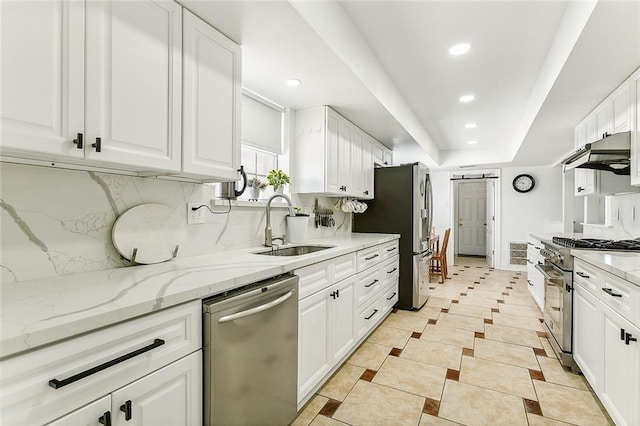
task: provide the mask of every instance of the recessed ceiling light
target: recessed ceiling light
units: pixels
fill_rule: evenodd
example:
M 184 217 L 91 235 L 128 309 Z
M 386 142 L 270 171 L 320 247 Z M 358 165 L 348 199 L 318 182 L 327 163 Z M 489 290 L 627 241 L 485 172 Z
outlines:
M 469 95 L 464 95 L 459 98 L 459 101 L 462 103 L 467 103 L 473 101 L 475 98 L 475 96 L 471 94 L 467 94 Z
M 454 56 L 461 55 L 467 53 L 470 49 L 470 44 L 466 43 L 459 43 L 461 44 L 452 45 L 454 46 L 450 47 L 449 52 L 452 55 L 456 55 Z
M 301 80 L 297 79 L 289 79 L 285 81 L 288 86 L 294 87 L 298 86 L 301 84 Z
M 467 144 L 473 145 L 478 143 L 478 141 L 476 140 L 472 140 L 467 142 L 469 143 Z
M 468 123 L 463 126 L 468 129 L 472 129 L 477 127 L 477 123 Z

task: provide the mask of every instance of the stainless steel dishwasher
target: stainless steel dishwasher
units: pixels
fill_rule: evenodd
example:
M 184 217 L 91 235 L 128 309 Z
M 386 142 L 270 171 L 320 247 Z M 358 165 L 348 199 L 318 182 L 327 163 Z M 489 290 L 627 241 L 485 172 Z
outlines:
M 252 284 L 203 301 L 204 342 L 204 393 L 205 425 L 239 425 L 246 426 L 287 425 L 296 417 L 297 407 L 298 299 L 297 295 L 298 277 L 290 274 Z

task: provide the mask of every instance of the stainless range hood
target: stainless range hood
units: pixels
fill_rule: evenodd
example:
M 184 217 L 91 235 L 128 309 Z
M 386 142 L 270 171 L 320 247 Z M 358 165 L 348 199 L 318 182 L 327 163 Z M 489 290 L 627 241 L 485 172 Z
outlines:
M 593 143 L 589 143 L 566 158 L 562 162 L 564 172 L 576 168 L 592 169 L 609 171 L 618 175 L 630 175 L 630 131 L 607 136 Z

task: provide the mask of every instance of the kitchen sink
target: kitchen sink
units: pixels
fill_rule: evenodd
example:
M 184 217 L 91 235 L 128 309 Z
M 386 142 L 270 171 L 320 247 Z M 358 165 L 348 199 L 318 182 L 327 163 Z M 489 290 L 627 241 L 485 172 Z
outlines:
M 312 245 L 304 245 L 300 246 L 296 246 L 274 249 L 269 249 L 262 251 L 252 253 L 254 254 L 276 256 L 296 256 L 308 254 L 324 250 L 335 247 L 336 246 Z

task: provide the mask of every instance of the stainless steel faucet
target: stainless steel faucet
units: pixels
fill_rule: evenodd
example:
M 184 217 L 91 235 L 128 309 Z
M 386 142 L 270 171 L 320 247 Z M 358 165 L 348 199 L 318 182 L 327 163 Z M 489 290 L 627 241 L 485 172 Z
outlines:
M 289 207 L 289 212 L 291 216 L 295 216 L 295 212 L 293 208 L 292 203 L 289 197 L 285 195 L 281 194 L 273 194 L 267 202 L 266 211 L 266 216 L 265 239 L 263 245 L 267 247 L 273 247 L 273 240 L 277 239 L 282 241 L 284 244 L 284 237 L 278 237 L 274 238 L 272 235 L 272 231 L 270 223 L 270 219 L 271 205 L 272 200 L 278 197 L 283 198 L 287 203 Z

